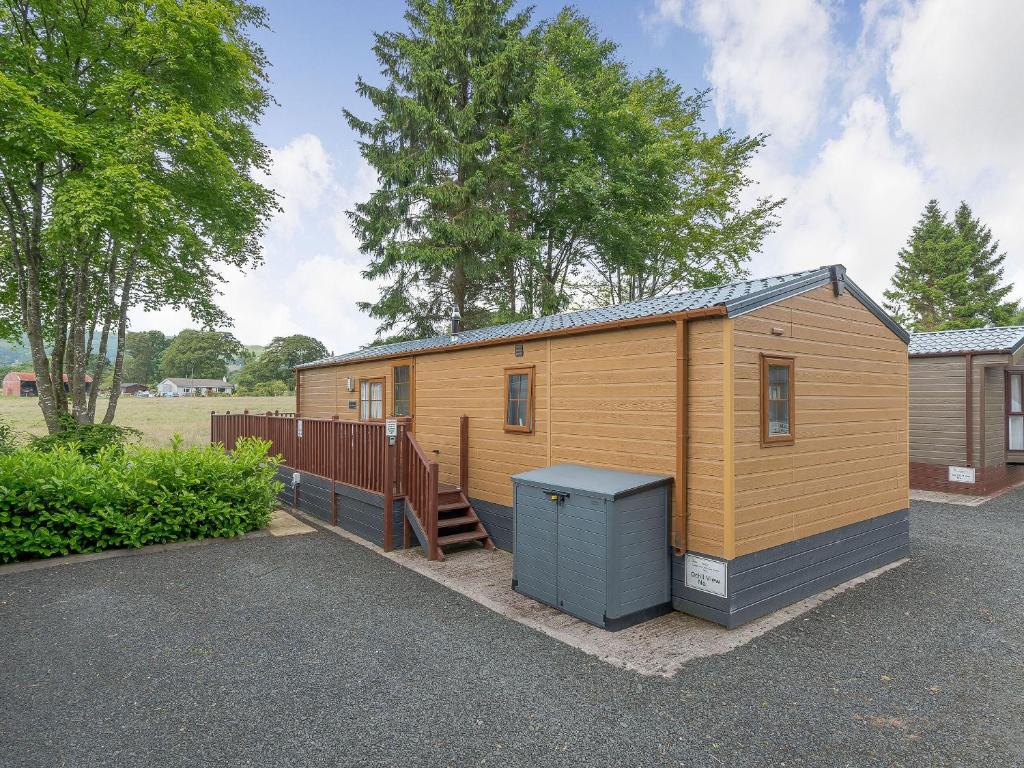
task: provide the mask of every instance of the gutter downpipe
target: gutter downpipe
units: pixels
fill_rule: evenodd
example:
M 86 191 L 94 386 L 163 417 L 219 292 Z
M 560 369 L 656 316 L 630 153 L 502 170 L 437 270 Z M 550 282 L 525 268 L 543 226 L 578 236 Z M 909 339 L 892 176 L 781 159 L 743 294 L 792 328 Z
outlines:
M 974 466 L 973 423 L 973 353 L 968 352 L 965 357 L 966 359 L 966 380 L 965 384 L 966 396 L 966 464 L 969 468 Z
M 676 404 L 676 451 L 674 497 L 671 532 L 673 549 L 677 555 L 685 554 L 687 542 L 687 453 L 688 442 L 687 351 L 687 318 L 676 318 L 676 377 L 677 381 Z

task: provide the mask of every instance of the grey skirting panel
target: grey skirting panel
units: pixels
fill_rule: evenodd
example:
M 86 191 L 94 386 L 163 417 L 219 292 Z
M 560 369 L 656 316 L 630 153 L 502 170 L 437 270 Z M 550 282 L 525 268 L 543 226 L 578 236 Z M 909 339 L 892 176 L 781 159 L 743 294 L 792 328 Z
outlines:
M 673 557 L 672 572 L 673 608 L 733 628 L 909 555 L 909 510 L 901 510 L 740 557 L 728 562 L 727 597 L 723 598 L 686 587 L 684 580 L 684 557 Z
M 471 502 L 493 542 L 497 548 L 511 552 L 514 548 L 513 521 L 513 508 L 473 498 Z
M 331 497 L 333 482 L 325 478 L 307 473 L 301 473 L 298 496 L 299 500 L 299 509 L 327 523 L 332 523 L 332 501 Z
M 277 498 L 280 503 L 291 506 L 293 502 L 293 488 L 292 484 L 293 476 L 293 471 L 290 467 L 279 466 L 277 470 L 275 479 L 285 485 L 278 494 Z
M 384 546 L 383 496 L 344 485 L 337 485 L 337 502 L 338 526 L 379 546 Z M 399 500 L 394 503 L 392 511 L 392 546 L 401 548 L 403 529 L 403 502 Z
M 383 497 L 378 494 L 335 483 L 326 478 L 302 472 L 298 488 L 298 509 L 327 523 L 332 524 L 332 486 L 334 490 L 338 526 L 379 546 L 384 546 Z M 287 467 L 280 467 L 276 478 L 286 486 L 278 496 L 279 502 L 292 507 L 295 498 L 292 483 L 294 470 Z M 402 500 L 395 500 L 392 512 L 392 545 L 398 547 L 402 546 L 404 509 Z

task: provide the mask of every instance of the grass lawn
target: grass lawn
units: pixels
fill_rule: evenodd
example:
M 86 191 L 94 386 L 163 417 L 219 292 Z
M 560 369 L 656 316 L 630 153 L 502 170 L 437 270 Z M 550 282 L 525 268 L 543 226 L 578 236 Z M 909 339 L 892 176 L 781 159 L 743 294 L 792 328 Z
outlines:
M 114 424 L 142 430 L 142 444 L 153 447 L 165 446 L 174 434 L 180 434 L 187 446 L 208 443 L 210 435 L 210 410 L 240 412 L 245 409 L 259 413 L 276 410 L 294 410 L 295 402 L 294 396 L 277 397 L 151 398 L 120 397 Z M 45 434 L 45 427 L 36 398 L 0 397 L 0 418 L 10 422 L 18 432 L 33 434 Z M 101 419 L 108 401 L 100 397 L 96 412 Z

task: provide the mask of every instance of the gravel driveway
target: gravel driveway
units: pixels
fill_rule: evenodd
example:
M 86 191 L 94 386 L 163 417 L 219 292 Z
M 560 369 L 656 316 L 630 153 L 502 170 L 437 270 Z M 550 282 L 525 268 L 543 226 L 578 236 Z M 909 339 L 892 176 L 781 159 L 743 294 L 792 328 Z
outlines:
M 914 548 L 911 561 L 724 656 L 695 660 L 670 680 L 640 676 L 615 668 L 494 613 L 327 531 L 282 538 L 262 537 L 0 576 L 0 763 L 4 766 L 386 765 L 605 766 L 866 766 L 1024 766 L 1024 490 L 974 509 L 916 502 L 912 519 Z

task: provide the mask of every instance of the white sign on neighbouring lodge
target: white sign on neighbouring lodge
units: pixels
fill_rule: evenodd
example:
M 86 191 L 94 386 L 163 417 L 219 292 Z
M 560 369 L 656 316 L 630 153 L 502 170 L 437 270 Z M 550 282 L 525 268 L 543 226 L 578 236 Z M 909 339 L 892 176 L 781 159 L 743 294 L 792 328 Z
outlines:
M 303 437 L 303 423 L 302 419 L 296 419 L 296 433 L 299 438 Z
M 398 425 L 396 419 L 387 419 L 385 423 L 386 437 L 391 438 L 396 438 L 398 433 Z
M 685 582 L 686 587 L 722 597 L 727 597 L 727 563 L 709 558 L 687 553 L 684 558 Z
M 972 484 L 976 482 L 976 473 L 975 468 L 948 466 L 948 478 L 949 482 L 969 483 Z

